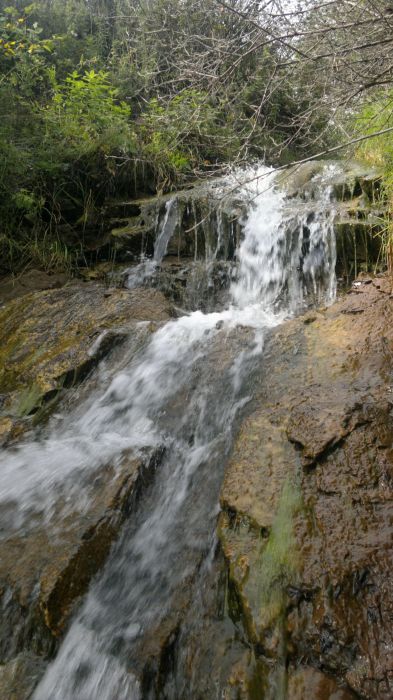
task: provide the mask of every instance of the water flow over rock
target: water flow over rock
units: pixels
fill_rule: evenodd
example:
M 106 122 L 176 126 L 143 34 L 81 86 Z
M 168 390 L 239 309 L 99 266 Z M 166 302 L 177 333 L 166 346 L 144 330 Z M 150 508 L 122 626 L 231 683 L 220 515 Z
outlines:
M 164 215 L 161 221 L 157 221 L 157 234 L 154 247 L 153 259 L 142 260 L 138 265 L 128 272 L 126 283 L 127 288 L 132 289 L 141 285 L 152 276 L 158 265 L 162 262 L 167 250 L 168 244 L 178 222 L 177 213 L 177 202 L 175 198 L 172 198 L 166 202 Z
M 335 238 L 333 229 L 334 211 L 330 201 L 331 188 L 322 181 L 317 202 L 307 202 L 305 206 L 287 204 L 284 190 L 277 190 L 274 197 L 268 196 L 272 175 L 266 175 L 246 188 L 249 205 L 244 224 L 244 237 L 238 250 L 239 266 L 237 280 L 232 286 L 231 293 L 236 305 L 244 308 L 257 302 L 276 311 L 281 307 L 286 313 L 299 311 L 305 302 L 333 301 L 336 290 L 336 280 L 335 273 L 336 255 Z
M 165 454 L 154 482 L 132 525 L 128 525 L 70 628 L 56 658 L 36 690 L 34 700 L 128 700 L 143 696 L 147 659 L 156 657 L 160 644 L 180 624 L 182 606 L 187 606 L 188 582 L 194 579 L 214 540 L 214 529 L 222 470 L 231 445 L 232 431 L 237 414 L 249 399 L 251 374 L 262 353 L 264 332 L 303 305 L 309 291 L 319 301 L 332 299 L 335 289 L 335 250 L 331 216 L 325 195 L 301 214 L 285 209 L 285 195 L 274 186 L 275 173 L 261 168 L 250 186 L 241 190 L 248 211 L 244 221 L 244 240 L 238 250 L 238 270 L 230 290 L 231 301 L 225 311 L 203 314 L 200 310 L 167 323 L 156 332 L 147 348 L 119 373 L 112 377 L 109 386 L 93 395 L 43 441 L 30 443 L 4 454 L 0 483 L 0 497 L 4 505 L 12 505 L 13 527 L 34 527 L 39 518 L 49 520 L 61 501 L 61 509 L 83 512 L 89 497 L 89 483 L 98 466 L 110 463 L 119 469 L 124 451 L 140 452 L 144 448 L 165 445 Z M 152 266 L 162 258 L 176 222 L 176 201 L 170 199 L 160 228 Z M 225 187 L 230 190 L 234 183 L 230 178 Z

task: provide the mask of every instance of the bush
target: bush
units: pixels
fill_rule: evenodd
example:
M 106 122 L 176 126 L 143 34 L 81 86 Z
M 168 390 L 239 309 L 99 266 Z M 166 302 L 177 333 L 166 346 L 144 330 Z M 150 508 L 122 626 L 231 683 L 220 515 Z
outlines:
M 103 71 L 90 70 L 81 75 L 76 71 L 72 72 L 61 85 L 57 83 L 54 70 L 50 70 L 50 75 L 53 92 L 52 100 L 39 110 L 45 126 L 44 147 L 46 151 L 50 147 L 53 157 L 50 161 L 43 161 L 43 165 L 47 164 L 62 169 L 65 163 L 99 151 L 106 155 L 116 152 L 130 155 L 135 149 L 135 136 L 129 124 L 130 108 L 123 102 L 117 102 L 117 92 L 109 83 L 108 74 Z
M 389 273 L 393 277 L 393 131 L 364 141 L 357 150 L 357 155 L 370 164 L 381 168 L 383 172 L 383 184 L 381 196 L 388 204 L 388 210 L 383 229 L 378 234 L 381 238 L 382 247 Z M 393 126 L 393 116 L 391 108 L 393 91 L 389 91 L 379 95 L 362 108 L 355 120 L 355 124 L 358 130 L 366 135 L 375 133 Z
M 142 154 L 152 167 L 160 187 L 177 184 L 185 174 L 194 174 L 199 167 L 212 164 L 218 161 L 228 161 L 239 149 L 239 141 L 235 133 L 222 118 L 222 107 L 212 105 L 206 93 L 191 89 L 186 89 L 174 97 L 160 101 L 156 98 L 151 99 L 141 120 L 140 133 Z

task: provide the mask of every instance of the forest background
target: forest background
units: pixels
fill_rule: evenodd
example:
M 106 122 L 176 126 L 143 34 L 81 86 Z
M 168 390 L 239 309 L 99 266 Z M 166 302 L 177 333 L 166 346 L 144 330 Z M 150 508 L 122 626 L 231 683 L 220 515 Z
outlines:
M 269 0 L 49 0 L 8 3 L 0 0 L 0 273 L 17 272 L 31 265 L 50 270 L 74 267 L 83 257 L 83 229 L 94 225 L 107 200 L 116 196 L 129 197 L 175 189 L 197 178 L 216 176 L 229 166 L 249 164 L 256 160 L 277 166 L 337 150 L 344 157 L 358 156 L 380 167 L 384 174 L 384 197 L 392 200 L 393 188 L 393 7 L 384 0 L 340 0 L 285 2 Z M 81 233 L 79 243 L 70 248 L 58 233 L 65 222 Z

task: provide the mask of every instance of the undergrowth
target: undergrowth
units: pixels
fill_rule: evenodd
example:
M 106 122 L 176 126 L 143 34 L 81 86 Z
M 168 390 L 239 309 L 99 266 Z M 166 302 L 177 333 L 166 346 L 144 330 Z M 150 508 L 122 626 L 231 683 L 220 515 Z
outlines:
M 380 238 L 382 252 L 388 272 L 393 284 L 393 132 L 363 141 L 357 151 L 357 156 L 368 164 L 382 169 L 383 177 L 380 198 L 382 204 L 387 206 L 387 213 L 383 220 L 381 228 L 376 235 Z M 376 97 L 365 106 L 357 116 L 355 122 L 356 127 L 365 135 L 373 133 L 393 126 L 393 118 L 391 107 L 393 92 L 388 96 L 384 93 Z

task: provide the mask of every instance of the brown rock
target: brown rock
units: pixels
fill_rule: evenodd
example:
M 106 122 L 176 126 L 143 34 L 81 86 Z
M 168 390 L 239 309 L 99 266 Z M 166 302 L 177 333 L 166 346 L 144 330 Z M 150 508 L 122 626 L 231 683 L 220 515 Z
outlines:
M 104 563 L 125 519 L 132 509 L 146 478 L 155 467 L 161 455 L 158 451 L 142 460 L 127 456 L 116 470 L 110 467 L 101 469 L 94 477 L 87 510 L 62 516 L 61 503 L 56 505 L 58 511 L 53 523 L 43 524 L 33 529 L 25 536 L 17 535 L 1 541 L 0 576 L 0 590 L 3 596 L 2 613 L 0 620 L 0 654 L 3 662 L 13 658 L 15 654 L 24 650 L 45 656 L 50 653 L 77 603 L 85 592 L 92 578 Z
M 336 681 L 317 670 L 310 667 L 300 668 L 290 675 L 288 681 L 287 696 L 287 700 L 350 700 L 355 698 L 354 694 L 346 690 L 339 688 Z
M 44 403 L 56 396 L 58 392 L 81 381 L 103 356 L 130 333 L 141 333 L 140 321 L 161 322 L 169 318 L 171 311 L 170 305 L 159 291 L 144 289 L 127 290 L 114 288 L 110 296 L 106 296 L 106 287 L 100 283 L 76 283 L 61 289 L 31 293 L 11 301 L 0 310 L 0 393 L 1 397 L 0 418 L 16 420 L 35 413 Z M 6 431 L 4 426 L 1 432 L 4 436 Z M 9 425 L 8 434 L 12 433 Z
M 143 458 L 125 454 L 120 465 L 101 467 L 92 475 L 87 506 L 83 511 L 64 508 L 60 497 L 54 505 L 53 516 L 48 523 L 34 516 L 27 520 L 22 533 L 8 535 L 3 532 L 0 547 L 0 661 L 5 664 L 0 675 L 0 688 L 10 688 L 3 697 L 27 698 L 30 673 L 25 657 L 44 659 L 52 654 L 69 618 L 93 577 L 104 563 L 125 519 L 132 509 L 147 475 L 151 472 L 161 455 L 148 450 Z M 0 440 L 4 443 L 17 438 L 28 425 L 26 415 L 33 414 L 44 401 L 84 378 L 88 371 L 119 342 L 131 334 L 130 353 L 148 339 L 152 331 L 169 317 L 170 306 L 161 294 L 153 290 L 132 290 L 114 289 L 110 297 L 105 297 L 105 285 L 79 282 L 61 289 L 31 293 L 9 302 L 0 312 L 0 389 L 2 401 L 0 416 Z
M 375 284 L 362 284 L 362 295 L 347 295 L 308 324 L 297 318 L 276 330 L 267 342 L 262 376 L 253 412 L 242 425 L 226 473 L 221 495 L 220 537 L 249 641 L 263 651 L 263 659 L 280 664 L 285 639 L 285 658 L 296 667 L 305 662 L 328 672 L 328 681 L 315 670 L 295 676 L 289 687 L 294 698 L 345 698 L 350 689 L 364 698 L 384 700 L 392 697 L 393 637 L 391 622 L 393 615 L 393 587 L 390 574 L 393 563 L 393 420 L 391 414 L 391 379 L 393 367 L 393 302 L 380 289 L 386 286 L 382 279 L 379 289 Z M 328 685 L 335 681 L 337 690 Z
M 66 273 L 60 273 L 48 274 L 44 271 L 32 269 L 16 277 L 6 277 L 0 281 L 0 304 L 36 291 L 59 288 L 65 285 L 70 279 Z
M 21 654 L 10 662 L 0 667 L 0 697 L 9 700 L 25 700 L 30 697 L 33 690 L 39 677 L 43 671 L 43 663 L 40 658 L 31 654 Z

